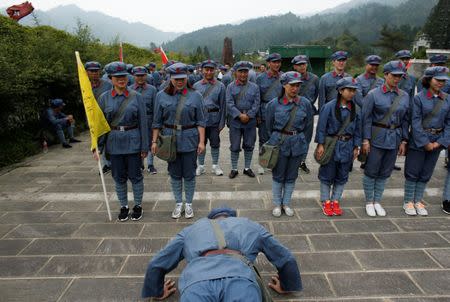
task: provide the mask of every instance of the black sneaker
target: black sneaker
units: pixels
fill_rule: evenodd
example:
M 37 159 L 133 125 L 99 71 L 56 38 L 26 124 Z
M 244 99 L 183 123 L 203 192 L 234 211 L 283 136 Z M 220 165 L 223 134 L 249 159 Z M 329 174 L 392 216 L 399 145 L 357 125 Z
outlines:
M 448 200 L 444 200 L 442 204 L 442 208 L 443 212 L 450 215 L 450 201 Z
M 63 143 L 62 146 L 64 148 L 72 148 L 72 146 L 71 145 L 67 143 Z
M 300 169 L 306 173 L 307 174 L 311 173 L 310 172 L 310 169 L 307 167 L 305 162 L 301 162 L 300 167 Z
M 244 174 L 252 178 L 256 177 L 255 176 L 254 172 L 249 168 L 248 169 L 244 169 L 243 174 Z
M 229 178 L 232 179 L 234 178 L 239 174 L 237 170 L 231 170 L 229 174 Z
M 129 217 L 128 214 L 129 216 L 129 208 L 127 207 L 121 207 L 120 212 L 118 216 L 118 220 L 122 222 L 127 221 Z
M 104 166 L 103 166 L 102 170 L 103 174 L 106 174 L 110 172 L 111 170 L 112 169 L 108 166 L 106 165 Z
M 401 167 L 396 165 L 394 165 L 394 170 L 399 171 L 401 171 Z
M 72 143 L 80 143 L 81 141 L 77 139 L 73 138 L 70 138 L 69 142 Z
M 141 219 L 142 217 L 143 210 L 141 206 L 137 205 L 135 205 L 133 209 L 133 211 L 131 215 L 131 220 L 136 221 Z
M 148 166 L 147 170 L 149 174 L 157 174 L 157 172 L 156 168 L 152 165 Z

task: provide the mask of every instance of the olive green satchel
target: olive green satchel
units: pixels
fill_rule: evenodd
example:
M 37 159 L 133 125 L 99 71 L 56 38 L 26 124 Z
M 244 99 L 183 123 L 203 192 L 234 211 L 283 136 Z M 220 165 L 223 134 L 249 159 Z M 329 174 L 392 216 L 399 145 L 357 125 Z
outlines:
M 325 137 L 324 148 L 324 152 L 322 156 L 318 158 L 317 151 L 317 147 L 314 153 L 314 157 L 317 163 L 321 165 L 325 165 L 332 159 L 335 147 L 337 142 L 338 136 L 341 136 L 344 132 L 346 128 L 349 124 L 350 123 L 351 115 L 349 114 L 336 135 L 332 136 L 327 136 Z
M 273 169 L 276 165 L 279 157 L 280 147 L 283 143 L 285 139 L 286 135 L 281 132 L 281 138 L 279 144 L 271 145 L 266 142 L 261 147 L 259 151 L 259 163 L 261 167 L 268 169 Z M 295 107 L 291 110 L 289 119 L 286 125 L 282 131 L 285 131 L 286 129 L 290 129 L 293 123 L 298 107 L 296 104 Z
M 179 100 L 176 111 L 175 120 L 175 124 L 178 128 L 172 130 L 172 133 L 169 135 L 162 135 L 160 131 L 158 136 L 157 143 L 158 148 L 156 154 L 157 157 L 165 161 L 170 162 L 175 161 L 176 157 L 176 147 L 177 149 L 176 140 L 176 132 L 179 127 L 180 128 L 179 122 L 181 117 L 181 113 L 186 99 L 185 95 L 182 95 Z

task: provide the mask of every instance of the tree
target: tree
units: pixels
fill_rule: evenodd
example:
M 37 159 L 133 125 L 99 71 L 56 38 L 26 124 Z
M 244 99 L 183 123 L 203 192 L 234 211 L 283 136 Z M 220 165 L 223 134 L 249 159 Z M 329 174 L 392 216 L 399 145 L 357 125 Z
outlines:
M 392 54 L 399 50 L 404 49 L 408 49 L 410 46 L 409 42 L 404 34 L 399 30 L 395 28 L 391 28 L 386 24 L 384 24 L 380 32 L 380 39 L 372 45 L 374 46 L 382 48 L 387 56 L 392 56 Z
M 204 46 L 203 50 L 203 54 L 205 58 L 206 59 L 210 59 L 211 57 L 210 53 L 207 46 Z
M 232 39 L 228 37 L 225 37 L 223 42 L 222 59 L 222 63 L 225 64 L 232 66 L 234 62 L 233 57 L 233 52 Z
M 450 49 L 450 23 L 449 19 L 450 11 L 450 1 L 446 0 L 440 0 L 436 6 L 433 9 L 428 17 L 423 29 L 423 32 L 431 38 L 431 47 L 441 49 Z

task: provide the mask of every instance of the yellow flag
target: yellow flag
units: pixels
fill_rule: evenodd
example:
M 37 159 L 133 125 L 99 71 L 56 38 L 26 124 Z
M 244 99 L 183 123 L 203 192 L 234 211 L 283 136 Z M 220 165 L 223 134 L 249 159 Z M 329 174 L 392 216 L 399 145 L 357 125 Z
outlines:
M 91 150 L 97 149 L 97 144 L 98 138 L 102 135 L 107 133 L 111 130 L 109 125 L 105 118 L 103 113 L 98 104 L 95 98 L 93 93 L 91 84 L 88 77 L 87 73 L 81 60 L 78 51 L 75 52 L 77 62 L 79 79 L 81 92 L 84 106 L 90 131 L 91 137 Z

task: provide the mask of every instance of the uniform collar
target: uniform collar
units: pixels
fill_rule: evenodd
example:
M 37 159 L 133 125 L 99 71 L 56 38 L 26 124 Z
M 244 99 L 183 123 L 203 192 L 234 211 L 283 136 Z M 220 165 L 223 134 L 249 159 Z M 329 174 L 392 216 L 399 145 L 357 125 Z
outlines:
M 393 88 L 392 90 L 388 88 L 386 84 L 383 84 L 381 87 L 383 93 L 386 94 L 388 92 L 394 92 L 398 94 L 399 92 L 399 91 L 398 87 Z
M 115 89 L 113 88 L 111 92 L 112 97 L 117 97 L 115 96 L 119 95 Z M 126 96 L 124 97 L 128 97 L 129 96 L 129 92 L 128 89 L 125 89 L 124 93 L 122 94 Z
M 353 106 L 352 101 L 348 101 L 346 105 L 345 106 L 340 103 L 339 106 L 341 109 L 347 109 L 351 111 L 352 107 Z
M 375 79 L 376 77 L 376 75 L 373 75 L 367 72 L 364 74 L 365 79 L 369 79 L 370 78 Z
M 334 78 L 339 77 L 343 77 L 345 73 L 345 71 L 344 71 L 340 74 L 339 74 L 334 70 L 333 69 L 332 73 L 331 73 Z
M 148 84 L 146 83 L 142 84 L 144 85 L 139 85 L 136 83 L 133 84 L 133 89 L 136 90 L 136 89 L 141 87 L 141 88 L 145 89 L 144 90 L 148 88 Z
M 235 80 L 235 84 L 238 86 L 245 86 L 246 85 L 248 81 L 246 83 L 242 83 L 238 80 Z
M 96 85 L 94 82 L 91 82 L 92 89 L 93 88 L 97 88 L 101 86 L 102 82 L 102 81 L 103 80 L 99 79 Z
M 186 95 L 188 91 L 188 90 L 189 89 L 185 88 L 183 90 L 175 92 L 177 93 L 175 94 L 179 94 Z
M 308 72 L 306 72 L 303 74 L 302 75 L 301 79 L 307 81 L 309 80 L 309 76 Z
M 430 89 L 427 89 L 426 95 L 427 99 L 431 99 L 430 100 L 434 97 L 436 97 L 436 95 L 433 95 Z M 443 101 L 444 99 L 444 95 L 441 90 L 437 96 L 438 97 L 442 99 Z
M 285 95 L 281 100 L 281 104 L 286 105 L 288 105 L 290 103 L 287 97 Z M 300 97 L 296 96 L 298 97 L 295 97 L 295 98 L 291 100 L 291 102 L 297 104 L 297 106 L 300 102 Z
M 214 78 L 210 81 L 206 80 L 207 79 L 202 79 L 202 84 L 206 84 L 208 83 L 212 85 L 213 85 L 217 82 L 216 81 Z
M 280 74 L 280 72 L 277 72 L 275 73 L 270 70 L 266 72 L 268 73 L 267 74 L 269 78 L 278 78 Z

